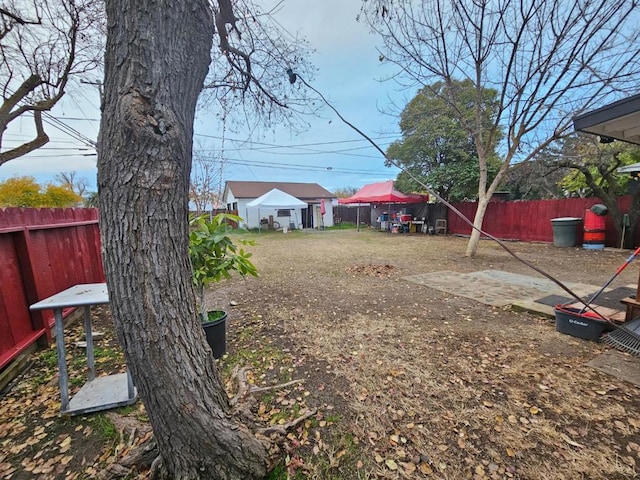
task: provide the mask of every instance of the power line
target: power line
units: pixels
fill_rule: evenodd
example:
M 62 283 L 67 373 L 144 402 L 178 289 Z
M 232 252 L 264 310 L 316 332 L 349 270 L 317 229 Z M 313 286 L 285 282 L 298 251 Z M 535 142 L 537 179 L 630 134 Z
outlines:
M 335 141 L 329 141 L 310 143 L 297 144 L 281 145 L 277 144 L 254 141 L 250 139 L 226 138 L 224 139 L 228 141 L 266 146 L 274 148 L 294 148 L 301 147 L 320 146 L 350 143 L 358 143 L 367 142 L 366 140 L 362 139 L 339 140 Z M 378 137 L 374 137 L 374 140 L 394 139 L 398 137 L 398 135 L 389 134 Z M 197 133 L 193 136 L 223 140 L 223 137 L 213 135 L 199 134 Z
M 76 140 L 91 147 L 96 147 L 97 143 L 74 128 L 66 124 L 46 111 L 42 111 L 43 120 L 50 125 L 75 139 Z M 7 91 L 12 95 L 15 93 L 11 89 L 7 88 Z
M 95 148 L 97 146 L 97 142 L 91 139 L 72 127 L 63 122 L 47 112 L 42 112 L 45 122 L 70 136 L 75 139 L 87 145 Z
M 331 167 L 308 165 L 301 164 L 279 163 L 264 161 L 239 159 L 233 158 L 225 158 L 220 162 L 234 165 L 238 165 L 275 169 L 297 170 L 330 173 L 369 175 L 379 175 L 384 172 L 379 171 L 348 169 L 343 169 Z M 216 161 L 214 160 L 202 160 L 211 163 Z M 388 173 L 386 170 L 384 173 Z
M 61 154 L 42 155 L 33 154 L 29 154 L 28 158 L 30 159 L 39 158 L 56 158 L 60 159 L 61 158 Z M 71 154 L 67 154 L 66 157 L 88 157 L 95 156 L 98 154 L 94 153 L 88 153 L 84 154 L 80 153 L 75 153 Z

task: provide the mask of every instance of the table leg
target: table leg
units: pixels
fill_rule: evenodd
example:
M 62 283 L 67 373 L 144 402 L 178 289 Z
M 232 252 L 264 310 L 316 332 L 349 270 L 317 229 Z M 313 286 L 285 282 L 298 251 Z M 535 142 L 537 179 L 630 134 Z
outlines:
M 92 332 L 91 309 L 89 305 L 84 308 L 85 337 L 86 343 L 86 350 L 88 369 L 88 380 L 90 381 L 95 378 L 95 363 L 94 356 L 93 339 Z
M 57 355 L 58 359 L 59 377 L 59 386 L 61 398 L 61 410 L 63 413 L 67 411 L 69 407 L 68 374 L 66 362 L 66 354 L 64 344 L 63 322 L 62 311 L 61 307 L 54 309 Z

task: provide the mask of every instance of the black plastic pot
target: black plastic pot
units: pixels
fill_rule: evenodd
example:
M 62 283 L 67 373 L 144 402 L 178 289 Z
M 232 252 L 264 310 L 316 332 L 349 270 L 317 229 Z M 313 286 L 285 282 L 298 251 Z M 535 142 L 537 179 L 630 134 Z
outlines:
M 208 314 L 210 321 L 203 323 L 202 326 L 205 331 L 207 342 L 211 348 L 216 359 L 221 358 L 226 352 L 226 325 L 227 313 L 223 311 L 209 311 Z

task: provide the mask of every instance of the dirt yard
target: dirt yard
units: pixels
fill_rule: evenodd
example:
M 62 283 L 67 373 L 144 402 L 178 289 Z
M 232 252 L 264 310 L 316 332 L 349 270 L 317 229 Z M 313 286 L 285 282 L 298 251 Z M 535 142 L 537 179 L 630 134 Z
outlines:
M 360 479 L 413 478 L 440 479 L 637 479 L 640 459 L 639 388 L 584 365 L 608 350 L 606 346 L 556 333 L 552 319 L 483 304 L 401 279 L 405 276 L 447 270 L 466 272 L 490 269 L 539 276 L 493 243 L 483 240 L 477 258 L 464 258 L 466 239 L 451 236 L 395 235 L 369 231 L 338 230 L 307 233 L 298 232 L 252 235 L 258 245 L 250 247 L 260 278 L 232 279 L 209 292 L 208 305 L 228 310 L 228 355 L 219 364 L 226 375 L 235 364 L 252 366 L 252 380 L 259 386 L 303 378 L 304 384 L 261 397 L 255 413 L 269 423 L 283 423 L 314 407 L 319 412 L 288 435 L 281 454 L 283 461 L 270 478 Z M 55 377 L 43 378 L 37 386 L 27 387 L 39 371 L 41 353 L 34 368 L 0 402 L 0 477 L 18 479 L 41 478 L 91 478 L 98 469 L 128 448 L 123 436 L 108 440 L 79 442 L 82 432 L 89 440 L 100 429 L 93 418 L 61 419 L 50 413 L 38 422 L 37 405 L 43 398 L 42 387 L 51 390 L 47 402 L 55 400 Z M 509 243 L 509 247 L 542 269 L 564 281 L 602 285 L 630 253 L 560 248 L 545 244 Z M 42 448 L 38 442 L 18 450 L 15 445 L 37 437 L 36 430 L 50 450 L 70 436 L 68 452 L 39 455 L 43 459 L 62 454 L 68 468 L 61 468 L 59 462 L 43 473 L 34 457 Z M 639 264 L 633 264 L 614 282 L 613 287 L 637 283 Z M 145 419 L 143 409 L 137 407 L 121 414 Z

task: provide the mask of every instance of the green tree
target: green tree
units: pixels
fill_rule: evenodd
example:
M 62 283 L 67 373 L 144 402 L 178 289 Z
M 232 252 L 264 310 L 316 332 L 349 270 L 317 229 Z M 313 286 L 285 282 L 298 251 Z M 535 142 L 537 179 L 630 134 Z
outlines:
M 610 144 L 601 144 L 595 135 L 573 134 L 551 146 L 547 151 L 546 161 L 550 170 L 559 169 L 572 169 L 560 182 L 560 186 L 568 196 L 593 197 L 598 197 L 607 207 L 617 233 L 617 244 L 619 244 L 622 236 L 622 224 L 623 214 L 618 205 L 618 196 L 628 193 L 628 185 L 631 178 L 630 174 L 617 173 L 620 167 L 640 162 L 640 146 L 617 141 Z M 640 189 L 636 188 L 632 194 L 632 200 L 628 212 L 630 225 L 628 231 L 633 233 L 640 218 Z
M 99 208 L 99 196 L 97 191 L 90 191 L 85 195 L 84 200 L 84 205 L 89 208 Z
M 475 141 L 478 163 L 478 207 L 473 221 L 474 227 L 465 254 L 472 257 L 477 251 L 483 219 L 492 195 L 502 183 L 512 162 L 525 162 L 532 159 L 552 142 L 572 131 L 572 117 L 621 95 L 637 91 L 637 81 L 640 74 L 639 52 L 640 25 L 637 20 L 638 0 L 575 0 L 567 4 L 554 0 L 363 0 L 363 14 L 370 25 L 382 38 L 381 58 L 398 66 L 398 75 L 392 77 L 407 89 L 442 82 L 447 85 L 470 80 L 475 91 L 472 96 L 462 95 L 455 88 L 445 89 L 446 100 L 452 107 L 461 126 Z M 483 92 L 488 88 L 497 91 L 494 122 L 487 126 L 483 109 L 486 101 Z M 491 179 L 489 164 L 499 132 L 505 134 L 497 148 L 502 162 L 497 174 Z
M 402 191 L 409 192 L 424 190 L 421 184 L 428 185 L 444 198 L 453 201 L 477 197 L 479 175 L 477 150 L 474 137 L 466 131 L 459 118 L 461 114 L 468 119 L 475 115 L 472 98 L 477 93 L 472 82 L 467 80 L 463 82 L 452 81 L 449 85 L 439 82 L 422 88 L 403 110 L 400 117 L 400 127 L 403 139 L 392 143 L 387 150 L 387 157 L 406 169 L 398 175 L 396 186 Z M 484 99 L 482 107 L 483 124 L 487 127 L 494 122 L 497 91 L 484 88 L 481 92 Z M 488 155 L 489 180 L 493 178 L 499 169 L 499 161 L 494 149 Z M 448 90 L 456 90 L 466 111 L 461 112 L 446 99 L 451 96 Z M 494 146 L 499 139 L 499 135 L 495 135 Z
M 47 185 L 43 192 L 43 187 L 37 183 L 34 177 L 28 176 L 14 177 L 0 183 L 0 206 L 28 207 L 32 208 L 39 207 L 50 207 L 61 208 L 75 206 L 83 199 L 68 188 L 51 184 Z

